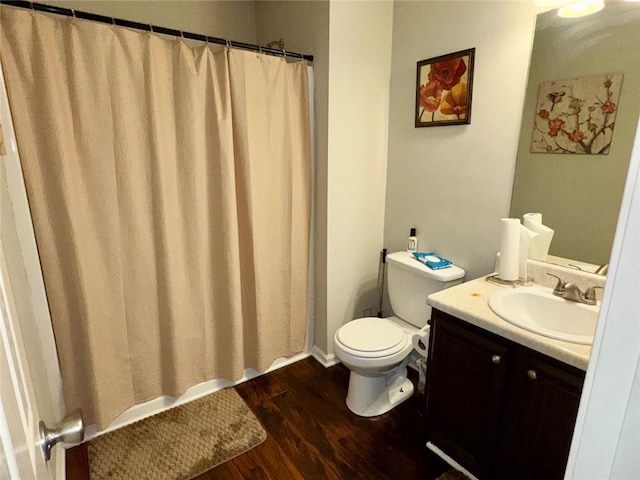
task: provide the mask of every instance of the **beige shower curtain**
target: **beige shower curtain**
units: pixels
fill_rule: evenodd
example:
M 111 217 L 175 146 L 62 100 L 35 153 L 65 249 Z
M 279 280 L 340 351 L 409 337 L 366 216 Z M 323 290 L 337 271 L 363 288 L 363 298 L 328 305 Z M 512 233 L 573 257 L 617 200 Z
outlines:
M 160 395 L 181 395 L 189 386 L 214 378 L 240 379 L 245 368 L 266 369 L 275 358 L 301 352 L 305 347 L 310 203 L 310 131 L 306 64 L 234 49 L 188 48 L 181 39 L 172 40 L 102 24 L 1 7 L 1 54 L 62 370 L 65 401 L 68 408 L 83 407 L 86 422 L 104 427 L 126 408 Z

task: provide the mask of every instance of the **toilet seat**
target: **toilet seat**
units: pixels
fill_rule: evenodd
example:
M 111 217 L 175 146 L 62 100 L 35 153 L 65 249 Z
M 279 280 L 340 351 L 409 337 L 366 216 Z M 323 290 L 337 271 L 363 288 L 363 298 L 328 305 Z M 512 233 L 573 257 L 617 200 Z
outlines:
M 355 356 L 365 358 L 379 358 L 393 355 L 406 348 L 407 344 L 410 340 L 408 336 L 399 326 L 389 320 L 376 317 L 366 317 L 351 321 L 340 328 L 336 334 L 335 338 L 340 344 L 344 351 Z

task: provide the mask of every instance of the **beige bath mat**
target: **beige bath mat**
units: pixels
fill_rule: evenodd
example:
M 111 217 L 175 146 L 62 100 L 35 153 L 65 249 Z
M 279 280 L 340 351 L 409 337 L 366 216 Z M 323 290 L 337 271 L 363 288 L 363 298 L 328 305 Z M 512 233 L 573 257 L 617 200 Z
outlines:
M 231 387 L 171 409 L 91 440 L 88 446 L 90 476 L 91 480 L 183 480 L 190 479 L 262 443 L 266 438 L 266 432 L 237 392 Z

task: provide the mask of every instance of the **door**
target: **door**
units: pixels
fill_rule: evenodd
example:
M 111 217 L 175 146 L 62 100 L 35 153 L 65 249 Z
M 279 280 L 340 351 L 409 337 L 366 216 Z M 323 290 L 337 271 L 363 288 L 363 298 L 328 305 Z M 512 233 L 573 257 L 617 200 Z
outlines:
M 522 410 L 523 419 L 520 432 L 521 454 L 518 460 L 519 473 L 518 478 L 536 480 L 536 479 L 561 480 L 564 476 L 584 380 L 584 373 L 573 368 L 548 361 L 543 358 L 531 354 L 525 374 L 524 369 L 518 373 L 525 399 Z
M 61 379 L 56 350 L 37 251 L 7 98 L 3 74 L 0 67 L 0 365 L 0 478 L 28 480 L 64 480 L 64 450 L 60 447 L 53 448 L 50 462 L 45 462 L 39 437 L 39 421 L 43 420 L 51 427 L 63 418 L 63 409 Z
M 473 474 L 481 478 L 485 478 L 492 461 L 500 415 L 503 405 L 509 350 L 505 345 L 472 331 L 470 326 L 463 327 L 452 317 L 434 309 L 430 361 L 428 366 L 427 413 L 427 428 L 430 441 L 461 464 Z

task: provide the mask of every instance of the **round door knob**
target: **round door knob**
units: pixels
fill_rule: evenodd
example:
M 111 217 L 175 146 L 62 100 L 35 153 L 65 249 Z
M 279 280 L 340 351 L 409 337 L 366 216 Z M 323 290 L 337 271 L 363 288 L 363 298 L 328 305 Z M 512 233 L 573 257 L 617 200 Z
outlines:
M 497 355 L 493 355 L 491 358 L 492 363 L 495 364 L 500 364 L 501 362 L 501 356 Z
M 49 461 L 51 457 L 51 450 L 54 445 L 60 442 L 69 443 L 80 443 L 84 438 L 84 426 L 82 416 L 82 412 L 79 408 L 74 410 L 63 418 L 54 428 L 48 428 L 43 420 L 39 422 L 40 443 L 46 461 Z
M 537 378 L 537 372 L 534 370 L 528 370 L 527 373 L 528 378 L 532 380 L 536 380 Z

